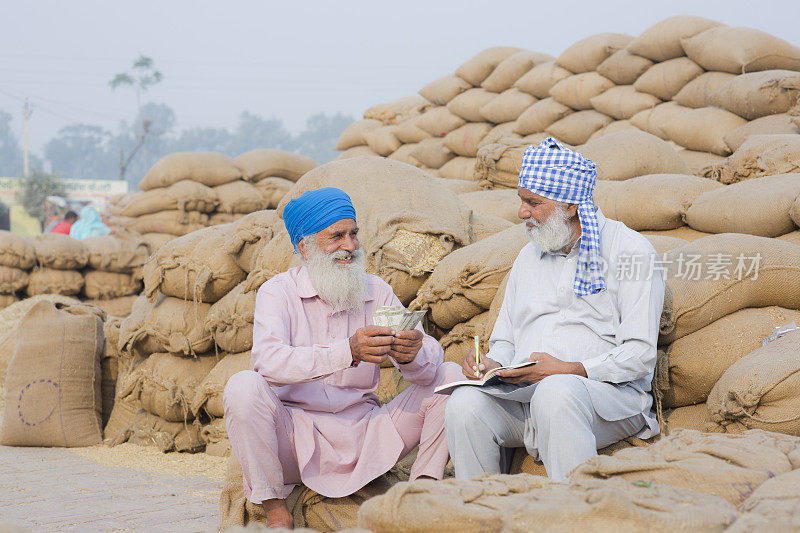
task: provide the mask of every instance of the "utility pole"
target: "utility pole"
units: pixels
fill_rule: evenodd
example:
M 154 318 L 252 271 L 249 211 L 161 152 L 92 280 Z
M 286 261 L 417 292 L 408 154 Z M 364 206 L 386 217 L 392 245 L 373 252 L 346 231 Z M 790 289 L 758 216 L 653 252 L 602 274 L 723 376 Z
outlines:
M 23 162 L 23 177 L 28 177 L 30 173 L 29 158 L 29 122 L 32 111 L 27 98 L 23 107 L 24 117 Z

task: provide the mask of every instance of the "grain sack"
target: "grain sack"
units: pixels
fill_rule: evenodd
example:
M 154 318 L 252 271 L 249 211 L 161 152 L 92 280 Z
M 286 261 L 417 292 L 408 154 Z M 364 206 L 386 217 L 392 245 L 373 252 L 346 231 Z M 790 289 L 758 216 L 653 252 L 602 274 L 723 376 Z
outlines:
M 522 247 L 529 242 L 524 225 L 520 224 L 453 252 L 444 258 L 436 267 L 430 277 L 418 292 L 416 299 L 409 305 L 412 310 L 427 309 L 429 319 L 442 329 L 448 330 L 488 309 L 504 276 L 509 270 Z
M 659 256 L 666 252 L 687 244 L 690 241 L 674 237 L 663 235 L 652 234 L 644 235 L 656 251 Z M 659 233 L 658 231 L 653 233 Z
M 444 146 L 456 155 L 471 158 L 476 157 L 479 143 L 492 128 L 491 124 L 483 123 L 469 123 L 447 134 L 443 139 Z
M 467 321 L 457 324 L 445 335 L 440 339 L 440 343 L 444 351 L 444 360 L 456 363 L 461 365 L 467 356 L 474 357 L 474 338 L 476 335 L 480 337 L 480 349 L 482 353 L 488 352 L 488 338 L 494 324 L 494 320 L 490 325 L 488 321 L 490 314 L 488 310 L 473 317 Z
M 169 210 L 213 212 L 218 203 L 217 196 L 213 189 L 198 182 L 187 180 L 182 180 L 167 187 L 154 189 L 135 195 L 132 199 L 121 211 L 122 216 L 133 217 Z
M 347 126 L 338 139 L 335 149 L 341 151 L 358 146 L 366 144 L 365 134 L 370 131 L 375 129 L 383 125 L 380 121 L 373 119 L 363 119 L 353 122 Z
M 473 213 L 471 217 L 472 242 L 476 242 L 512 227 L 514 224 L 502 218 L 496 216 Z
M 19 297 L 13 294 L 0 294 L 0 310 L 4 309 L 10 306 L 19 301 Z
M 414 144 L 419 142 L 432 135 L 418 126 L 418 122 L 422 119 L 423 115 L 418 115 L 398 124 L 393 133 L 400 142 L 406 144 Z M 434 108 L 438 110 L 442 108 Z
M 220 418 L 202 427 L 200 434 L 200 438 L 206 444 L 205 452 L 207 455 L 219 457 L 229 457 L 232 453 L 230 442 L 228 438 L 224 419 Z
M 528 72 L 535 66 L 542 63 L 554 60 L 554 58 L 548 54 L 524 50 L 520 50 L 502 61 L 486 79 L 481 83 L 481 87 L 490 91 L 497 93 L 501 93 L 511 88 L 520 77 Z
M 283 228 L 283 223 L 274 210 L 270 209 L 256 212 L 248 215 L 236 222 L 229 230 L 229 238 L 226 244 L 227 252 L 233 255 L 235 263 L 245 272 L 250 272 L 254 267 L 256 259 L 267 243 L 271 240 L 275 233 L 275 224 L 279 228 Z
M 249 151 L 238 156 L 233 160 L 237 166 L 242 169 L 242 178 L 252 182 L 256 182 L 267 177 L 282 177 L 295 182 L 304 174 L 317 166 L 313 159 L 299 154 L 277 149 L 263 148 Z M 209 186 L 221 185 L 223 183 L 216 183 Z
M 224 417 L 223 398 L 224 388 L 229 378 L 234 374 L 240 371 L 253 369 L 250 351 L 226 355 L 219 360 L 195 389 L 195 394 L 191 402 L 191 410 L 196 416 L 200 416 L 201 410 L 213 417 Z
M 213 152 L 176 152 L 165 156 L 160 159 L 152 166 L 139 184 L 139 188 L 144 191 L 159 188 L 167 187 L 182 180 L 191 180 L 212 187 L 242 178 L 242 168 L 232 159 L 224 154 Z
M 294 249 L 283 221 L 279 219 L 272 227 L 273 237 L 261 247 L 256 248 L 257 255 L 254 255 L 250 266 L 250 271 L 246 279 L 246 291 L 257 289 L 265 282 L 277 274 L 284 272 L 294 266 L 300 266 L 302 262 L 299 254 L 294 254 Z
M 395 125 L 389 125 L 385 126 L 381 126 L 370 131 L 365 134 L 365 138 L 367 142 L 368 147 L 377 154 L 385 157 L 389 155 L 400 147 L 401 143 L 394 135 L 394 130 L 398 127 Z
M 725 532 L 734 533 L 747 533 L 755 531 L 768 531 L 793 532 L 800 529 L 800 470 L 794 470 L 771 479 L 760 485 L 740 507 L 741 514 L 734 524 Z
M 454 74 L 450 74 L 429 83 L 420 90 L 419 94 L 435 105 L 444 106 L 455 97 L 468 89 L 472 88 L 471 84 L 458 76 Z
M 772 333 L 776 327 L 783 326 L 793 321 L 800 323 L 800 311 L 771 306 L 771 307 L 742 309 L 719 319 L 706 326 L 675 341 L 666 349 L 669 365 L 669 388 L 664 392 L 664 407 L 676 407 L 705 402 L 713 387 L 731 365 L 744 356 L 761 346 L 761 341 Z
M 546 470 L 541 461 L 536 461 L 527 452 L 524 448 L 514 448 L 509 474 L 528 474 L 538 476 L 546 476 Z M 619 450 L 635 446 L 640 447 L 648 445 L 649 441 L 642 440 L 636 437 L 628 437 L 620 441 L 597 451 L 598 455 L 611 455 Z
M 293 186 L 293 182 L 284 178 L 274 177 L 268 177 L 256 182 L 255 186 L 264 202 L 265 208 L 270 209 L 274 209 L 286 193 Z
M 348 149 L 340 154 L 334 159 L 338 159 L 337 160 L 357 157 L 368 156 L 376 156 L 378 155 L 367 146 L 365 145 L 363 146 L 358 146 Z
M 139 293 L 142 286 L 141 279 L 128 274 L 112 272 L 94 271 L 87 271 L 84 275 L 83 295 L 92 299 L 108 299 L 132 295 Z
M 800 128 L 794 124 L 790 115 L 783 113 L 763 117 L 753 120 L 742 126 L 727 133 L 723 138 L 727 146 L 734 152 L 752 135 L 800 134 Z
M 484 119 L 495 124 L 499 124 L 516 120 L 522 112 L 537 101 L 535 97 L 516 88 L 511 88 L 498 95 L 479 109 L 479 114 Z
M 62 270 L 47 268 L 37 268 L 30 273 L 25 291 L 26 296 L 31 296 L 45 294 L 57 294 L 66 296 L 79 294 L 84 286 L 84 279 L 81 273 L 75 270 Z
M 90 237 L 81 241 L 88 255 L 88 261 L 86 266 L 92 269 L 110 272 L 130 273 L 135 269 L 140 268 L 146 261 L 149 255 L 147 244 L 142 240 L 124 239 L 114 235 Z
M 476 157 L 455 157 L 443 165 L 439 170 L 439 174 L 442 178 L 453 181 L 462 180 L 472 180 L 476 161 Z M 471 182 L 476 184 L 476 188 L 471 190 L 478 190 L 476 182 Z M 462 192 L 469 192 L 467 191 L 459 191 Z
M 239 213 L 250 213 L 267 208 L 266 203 L 259 191 L 255 186 L 242 180 L 238 180 L 213 188 L 219 199 L 219 204 L 217 208 L 218 213 L 238 214 Z
M 556 531 L 598 531 L 605 532 L 628 531 L 644 532 L 655 530 L 721 531 L 736 519 L 736 508 L 719 498 L 669 486 L 643 486 L 618 480 L 601 481 L 593 480 L 568 485 L 551 482 L 545 477 L 520 474 L 516 475 L 492 475 L 470 480 L 449 479 L 437 482 L 425 479 L 395 485 L 383 495 L 372 498 L 362 505 L 358 514 L 358 526 L 381 532 L 422 531 L 526 531 L 533 532 Z
M 253 341 L 253 325 L 256 294 L 255 290 L 244 292 L 246 282 L 242 282 L 216 303 L 212 305 L 207 316 L 206 328 L 211 332 L 217 345 L 221 350 L 231 353 L 243 352 L 251 349 Z
M 388 367 L 380 368 L 379 375 L 379 384 L 374 393 L 377 397 L 379 402 L 384 405 L 388 403 L 398 396 L 401 392 L 411 385 L 404 380 L 400 371 L 390 364 Z
M 672 230 L 660 231 L 643 231 L 642 234 L 646 236 L 650 235 L 670 237 L 682 239 L 691 242 L 710 235 L 712 234 L 697 231 L 687 226 L 683 226 Z
M 674 102 L 665 102 L 654 107 L 654 108 L 641 111 L 629 119 L 633 125 L 642 130 L 657 136 L 664 140 L 669 140 L 669 136 L 663 130 L 664 125 L 674 118 L 691 110 L 691 108 L 684 107 Z
M 715 105 L 711 101 L 710 96 L 736 76 L 730 73 L 718 72 L 706 72 L 690 81 L 674 96 L 673 100 L 681 105 L 692 108 L 700 108 Z
M 516 81 L 514 87 L 541 99 L 548 98 L 550 89 L 557 83 L 573 75 L 571 72 L 555 64 L 554 60 L 536 66 Z
M 441 167 L 448 161 L 456 156 L 444 143 L 444 139 L 439 137 L 431 137 L 417 144 L 411 155 L 426 167 L 437 169 Z
M 448 107 L 434 107 L 422 115 L 417 119 L 416 126 L 427 133 L 435 137 L 442 137 L 454 130 L 464 125 L 466 121 L 460 117 L 452 113 Z M 417 142 L 421 142 L 425 139 L 423 139 Z
M 630 481 L 644 481 L 658 485 L 669 485 L 723 498 L 736 506 L 742 503 L 760 484 L 773 477 L 792 470 L 800 449 L 800 439 L 757 430 L 750 430 L 740 435 L 706 434 L 691 430 L 677 430 L 648 447 L 623 449 L 612 456 L 598 456 L 590 458 L 573 470 L 570 478 L 573 483 L 591 479 L 621 478 Z
M 663 20 L 650 27 L 629 43 L 626 49 L 631 53 L 659 62 L 684 56 L 684 51 L 680 39 L 691 37 L 713 27 L 723 26 L 723 24 L 706 18 L 689 15 L 678 15 Z
M 104 350 L 101 360 L 101 404 L 102 408 L 101 427 L 105 427 L 110 417 L 115 402 L 117 378 L 119 374 L 119 358 L 118 343 L 121 318 L 117 317 L 108 317 L 103 326 L 104 335 L 105 337 Z
M 564 79 L 553 86 L 550 90 L 549 94 L 559 102 L 575 110 L 589 110 L 593 108 L 591 101 L 592 98 L 601 94 L 614 86 L 613 82 L 595 72 L 585 72 L 587 73 L 577 74 Z
M 700 404 L 681 407 L 672 410 L 665 416 L 665 423 L 664 434 L 668 435 L 675 430 L 683 429 L 696 430 L 702 432 L 715 432 L 714 429 L 715 424 L 712 423 L 705 402 Z
M 66 235 L 50 233 L 38 235 L 31 238 L 31 242 L 34 248 L 37 262 L 40 266 L 57 269 L 66 270 L 70 270 L 83 268 L 86 264 L 88 260 L 87 252 L 82 243 Z
M 128 226 L 128 228 L 141 234 L 154 233 L 170 234 L 178 237 L 205 227 L 209 219 L 208 215 L 200 212 L 163 211 L 161 212 L 141 216 L 132 220 Z
M 642 110 L 651 108 L 660 103 L 659 99 L 652 95 L 640 92 L 630 85 L 613 87 L 596 96 L 593 97 L 589 100 L 593 108 L 618 120 L 628 119 Z
M 447 109 L 457 116 L 468 122 L 482 122 L 484 119 L 480 112 L 481 108 L 491 102 L 495 98 L 499 95 L 480 88 L 474 88 L 468 90 L 451 100 L 447 105 Z
M 765 346 L 757 348 L 731 365 L 719 379 L 709 394 L 707 403 L 712 421 L 723 427 L 732 422 L 740 422 L 747 427 L 792 435 L 800 435 L 800 359 L 798 355 L 798 342 L 800 338 L 800 331 L 793 331 L 770 342 Z
M 610 134 L 586 143 L 576 150 L 597 164 L 598 179 L 619 181 L 650 174 L 689 174 L 689 169 L 674 150 L 666 143 L 655 136 L 642 131 L 631 130 Z M 623 152 L 627 157 L 618 157 Z
M 457 68 L 455 74 L 475 87 L 479 86 L 503 60 L 521 50 L 519 48 L 506 46 L 490 47 L 480 52 Z
M 669 139 L 684 147 L 693 150 L 711 152 L 720 155 L 729 155 L 731 151 L 724 141 L 724 135 L 731 131 L 744 125 L 746 121 L 734 114 L 719 108 L 706 107 L 689 111 L 674 118 L 662 126 L 662 130 L 668 135 Z
M 638 91 L 653 95 L 663 100 L 670 100 L 689 82 L 702 74 L 704 69 L 686 57 L 681 57 L 654 64 L 634 82 L 633 86 Z
M 525 110 L 518 118 L 513 132 L 523 135 L 534 133 L 542 132 L 550 125 L 573 112 L 573 110 L 551 97 L 549 97 L 535 103 Z
M 119 348 L 123 353 L 146 356 L 153 353 L 164 352 L 188 357 L 213 350 L 213 338 L 205 326 L 208 312 L 210 308 L 210 304 L 188 302 L 175 298 L 162 296 L 155 302 L 148 302 L 144 296 L 140 296 L 133 304 L 131 314 L 122 321 L 120 329 Z
M 714 181 L 694 176 L 679 174 L 651 174 L 616 182 L 603 182 L 594 190 L 594 200 L 606 217 L 623 222 L 627 226 L 635 230 L 664 230 L 673 229 L 684 225 L 683 217 L 685 210 L 695 198 L 706 192 L 723 186 Z
M 418 143 L 402 144 L 397 150 L 388 156 L 388 158 L 418 167 L 423 165 L 412 155 L 416 148 Z
M 173 451 L 195 453 L 203 450 L 204 444 L 200 436 L 201 427 L 199 423 L 188 424 L 184 422 L 170 422 L 144 410 L 140 410 L 130 420 L 120 433 L 109 440 L 109 445 L 113 446 L 127 442 L 141 446 L 153 446 L 165 453 Z
M 139 297 L 135 295 L 131 295 L 107 299 L 90 299 L 84 300 L 84 303 L 97 306 L 103 309 L 109 317 L 118 317 L 123 318 L 130 315 L 134 301 Z
M 706 168 L 713 165 L 717 165 L 725 161 L 726 158 L 709 152 L 703 152 L 685 149 L 677 150 L 678 155 L 686 164 L 691 174 L 701 176 L 703 175 Z
M 598 130 L 592 134 L 587 142 L 590 142 L 601 137 L 622 131 L 641 131 L 630 123 L 628 120 L 617 120 Z
M 784 134 L 780 135 L 752 135 L 725 161 L 704 170 L 703 175 L 726 184 L 735 183 L 740 181 L 763 176 L 796 172 L 800 170 L 800 136 L 793 134 Z
M 593 133 L 611 123 L 614 120 L 610 117 L 594 110 L 585 110 L 571 114 L 559 120 L 547 127 L 545 131 L 556 138 L 568 144 L 575 145 L 584 144 Z
M 230 224 L 239 220 L 246 215 L 243 213 L 214 213 L 209 216 L 208 224 L 207 222 L 206 226 L 213 226 Z
M 516 189 L 499 189 L 467 193 L 459 195 L 459 199 L 465 203 L 474 213 L 499 217 L 516 224 L 523 222 L 518 216 L 518 213 L 521 203 L 518 195 Z
M 14 354 L 8 366 L 4 389 L 6 397 L 15 399 L 6 404 L 0 436 L 0 444 L 8 446 L 46 446 L 69 447 L 94 445 L 102 441 L 101 414 L 101 388 L 100 359 L 104 349 L 103 321 L 105 317 L 103 311 L 90 306 L 37 302 L 20 321 L 17 331 Z
M 36 261 L 36 255 L 34 247 L 26 238 L 17 235 L 8 230 L 0 230 L 0 265 L 27 270 L 33 267 Z
M 748 120 L 752 120 L 769 115 L 788 112 L 795 104 L 800 96 L 800 73 L 786 70 L 769 70 L 736 76 L 721 87 L 710 96 L 710 105 L 719 106 Z
M 158 250 L 143 268 L 145 294 L 150 300 L 154 299 L 158 291 L 169 296 L 190 300 L 213 303 L 222 297 L 245 278 L 245 273 L 236 263 L 227 249 L 230 239 L 230 226 L 206 228 L 171 241 Z
M 380 121 L 384 124 L 396 124 L 414 116 L 418 115 L 430 107 L 430 103 L 424 98 L 418 95 L 402 97 L 390 102 L 375 105 L 367 109 L 364 113 L 363 118 L 368 119 L 376 119 Z
M 506 138 L 516 139 L 522 137 L 512 131 L 516 128 L 516 121 L 499 124 L 494 126 L 478 144 L 478 149 L 489 144 L 500 142 Z
M 633 38 L 627 35 L 614 33 L 600 33 L 580 40 L 566 49 L 556 60 L 556 64 L 576 74 L 593 71 L 606 59 L 615 52 L 625 48 Z
M 800 70 L 800 48 L 760 30 L 742 27 L 715 27 L 688 38 L 681 39 L 681 43 L 686 55 L 707 70 L 728 72 L 736 74 L 775 69 Z
M 796 230 L 778 237 L 777 239 L 785 241 L 800 246 L 800 230 Z
M 751 307 L 779 306 L 796 309 L 800 308 L 800 284 L 798 280 L 800 269 L 800 247 L 780 240 L 748 235 L 732 234 L 719 234 L 700 239 L 666 254 L 667 285 L 672 296 L 671 304 L 665 303 L 661 321 L 659 344 L 670 343 L 740 309 Z M 688 265 L 690 261 L 701 268 Z
M 16 323 L 14 328 L 4 334 L 0 334 L 0 383 L 4 383 L 5 381 L 8 365 L 13 357 L 16 340 Z M 2 386 L 0 386 L 0 400 L 2 400 L 4 396 Z M 0 402 L 0 408 L 4 408 L 4 404 Z
M 474 174 L 474 179 L 481 181 L 481 185 L 486 188 L 500 187 L 516 189 L 518 184 L 518 176 L 523 154 L 529 143 L 522 140 L 504 139 L 503 141 L 485 146 L 479 149 Z
M 148 251 L 148 256 L 156 251 L 167 242 L 175 238 L 175 235 L 163 233 L 147 233 L 140 236 L 146 246 Z
M 452 192 L 457 195 L 469 192 L 473 192 L 480 191 L 481 189 L 477 181 L 472 181 L 471 176 L 471 172 L 468 172 L 469 174 L 466 179 L 454 179 L 442 177 L 440 178 L 433 177 L 434 181 L 442 185 Z M 471 169 L 474 165 L 474 159 L 470 158 L 463 158 L 469 160 L 469 168 Z
M 597 73 L 607 78 L 617 85 L 632 85 L 654 62 L 642 56 L 632 54 L 626 50 L 618 50 L 601 63 L 597 68 Z
M 16 268 L 0 265 L 0 294 L 13 294 L 23 289 L 27 286 L 29 276 L 27 271 Z

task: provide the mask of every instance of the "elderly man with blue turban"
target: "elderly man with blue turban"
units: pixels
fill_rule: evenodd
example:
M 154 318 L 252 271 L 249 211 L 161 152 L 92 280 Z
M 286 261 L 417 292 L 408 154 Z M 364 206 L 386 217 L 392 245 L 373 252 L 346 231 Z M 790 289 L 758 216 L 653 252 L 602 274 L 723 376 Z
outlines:
M 456 387 L 446 407 L 446 433 L 457 477 L 469 478 L 485 473 L 501 473 L 509 467 L 507 448 L 524 447 L 534 458 L 543 462 L 549 477 L 563 482 L 574 467 L 595 454 L 600 449 L 634 434 L 646 439 L 659 433 L 659 425 L 651 410 L 653 400 L 650 389 L 656 358 L 656 346 L 665 288 L 663 274 L 654 262 L 656 252 L 645 238 L 618 221 L 606 219 L 593 202 L 592 195 L 597 176 L 595 163 L 548 137 L 538 146 L 529 146 L 524 154 L 519 177 L 520 217 L 525 221 L 531 242 L 521 250 L 510 272 L 504 300 L 489 341 L 490 350 L 476 363 L 474 353 L 463 361 L 463 374 L 475 380 L 489 369 L 532 361 L 534 365 L 498 372 L 499 377 L 483 387 Z
M 401 306 L 391 287 L 379 277 L 365 274 L 363 252 L 359 246 L 355 210 L 347 193 L 333 187 L 307 192 L 287 204 L 282 215 L 289 235 L 304 263 L 265 282 L 258 291 L 255 308 L 252 355 L 253 370 L 240 372 L 228 379 L 223 396 L 226 425 L 232 449 L 242 466 L 245 496 L 252 502 L 264 506 L 269 526 L 293 527 L 284 499 L 300 483 L 323 495 L 335 498 L 350 495 L 387 471 L 418 445 L 419 451 L 410 476 L 441 479 L 449 456 L 444 431 L 445 394 L 434 394 L 434 387 L 460 378 L 460 366 L 443 362 L 443 352 L 436 340 L 424 334 L 421 326 L 408 332 L 372 325 L 372 315 L 378 306 Z M 379 383 L 379 365 L 388 358 L 411 386 L 386 405 L 381 405 L 374 393 Z

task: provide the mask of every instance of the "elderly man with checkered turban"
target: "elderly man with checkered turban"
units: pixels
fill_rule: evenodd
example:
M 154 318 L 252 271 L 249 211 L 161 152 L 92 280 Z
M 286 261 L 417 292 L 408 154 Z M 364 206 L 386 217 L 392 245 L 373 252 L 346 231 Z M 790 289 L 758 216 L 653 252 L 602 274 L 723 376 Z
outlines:
M 529 146 L 524 155 L 519 176 L 520 218 L 525 220 L 531 242 L 521 250 L 510 272 L 504 301 L 489 341 L 490 348 L 477 366 L 474 353 L 466 357 L 462 365 L 465 376 L 476 380 L 492 368 L 535 361 L 535 365 L 500 371 L 483 387 L 461 386 L 455 389 L 446 407 L 446 435 L 457 478 L 469 478 L 485 473 L 504 473 L 510 465 L 508 448 L 525 447 L 534 459 L 542 461 L 550 478 L 564 481 L 571 470 L 599 450 L 634 434 L 645 439 L 659 433 L 650 390 L 656 358 L 656 347 L 665 286 L 651 243 L 618 221 L 606 219 L 593 202 L 592 195 L 597 176 L 595 163 L 548 137 L 538 146 Z

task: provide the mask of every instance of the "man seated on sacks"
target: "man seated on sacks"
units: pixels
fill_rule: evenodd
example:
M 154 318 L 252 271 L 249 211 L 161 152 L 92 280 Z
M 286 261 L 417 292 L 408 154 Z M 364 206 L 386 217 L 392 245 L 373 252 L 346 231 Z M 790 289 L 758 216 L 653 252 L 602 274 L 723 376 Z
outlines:
M 597 176 L 595 163 L 548 137 L 538 146 L 527 147 L 522 160 L 518 190 L 522 202 L 518 216 L 525 220 L 530 241 L 519 253 L 510 272 L 504 300 L 489 341 L 490 351 L 481 357 L 477 369 L 474 353 L 463 360 L 463 374 L 473 379 L 494 367 L 536 361 L 532 366 L 499 372 L 500 382 L 482 387 L 462 386 L 455 389 L 446 407 L 446 434 L 457 478 L 469 478 L 485 473 L 499 473 L 509 467 L 507 448 L 521 447 L 544 464 L 549 477 L 563 482 L 572 469 L 601 449 L 634 434 L 645 439 L 660 433 L 657 420 L 650 411 L 653 399 L 649 391 L 656 359 L 656 346 L 665 288 L 663 273 L 658 270 L 654 248 L 644 237 L 617 221 L 606 219 L 593 202 L 592 195 Z M 634 260 L 643 265 L 638 275 L 616 275 Z
M 460 379 L 460 367 L 454 363 L 443 363 L 443 352 L 436 340 L 424 333 L 421 326 L 407 332 L 371 325 L 376 306 L 402 306 L 389 285 L 379 277 L 365 274 L 364 254 L 359 245 L 355 211 L 348 194 L 334 187 L 306 192 L 286 205 L 283 216 L 287 231 L 304 264 L 267 280 L 256 293 L 252 356 L 253 370 L 235 373 L 226 384 L 223 399 L 227 431 L 233 451 L 243 467 L 245 497 L 253 503 L 263 505 L 269 526 L 293 527 L 285 499 L 298 483 L 327 497 L 347 497 L 387 471 L 419 444 L 419 451 L 410 476 L 441 479 L 449 456 L 444 431 L 444 410 L 447 396 L 433 393 L 435 386 Z M 374 392 L 379 384 L 379 364 L 388 357 L 412 385 L 387 404 L 381 406 Z

